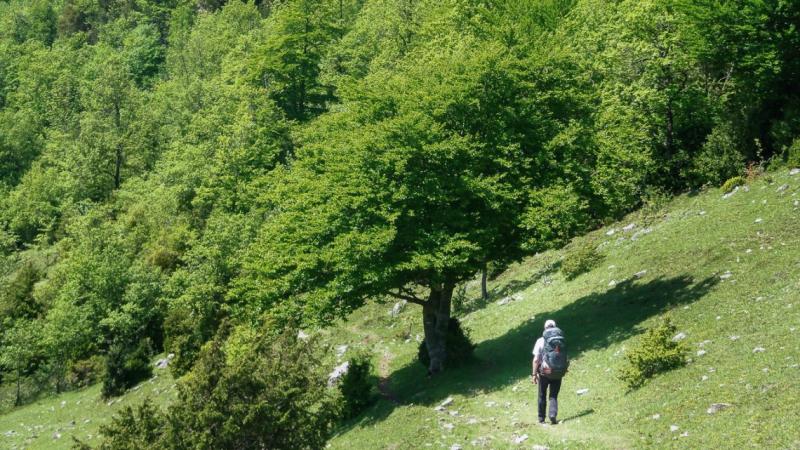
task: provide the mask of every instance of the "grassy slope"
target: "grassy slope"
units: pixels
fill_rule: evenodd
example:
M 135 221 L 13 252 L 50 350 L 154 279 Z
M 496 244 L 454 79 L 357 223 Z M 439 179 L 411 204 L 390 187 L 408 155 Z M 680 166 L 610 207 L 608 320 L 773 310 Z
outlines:
M 100 441 L 97 437 L 99 424 L 107 423 L 114 414 L 125 406 L 139 404 L 145 397 L 149 397 L 157 404 L 164 404 L 172 400 L 176 394 L 173 379 L 167 370 L 154 369 L 154 378 L 144 382 L 110 404 L 100 398 L 100 384 L 78 391 L 70 392 L 41 400 L 17 409 L 0 417 L 0 449 L 67 449 L 73 446 L 73 437 L 89 444 L 96 444 Z
M 562 252 L 547 252 L 515 265 L 491 283 L 492 304 L 477 305 L 477 284 L 467 285 L 465 313 L 460 314 L 478 344 L 478 361 L 429 381 L 415 358 L 421 326 L 419 309 L 411 305 L 395 320 L 387 314 L 391 304 L 372 305 L 359 310 L 345 322 L 320 333 L 329 344 L 350 344 L 346 356 L 360 347 L 374 352 L 376 373 L 388 377 L 388 386 L 398 404 L 383 398 L 358 419 L 340 430 L 330 443 L 333 449 L 383 449 L 450 448 L 454 443 L 466 448 L 517 448 L 514 438 L 529 435 L 521 446 L 546 445 L 552 448 L 733 447 L 800 447 L 800 426 L 795 424 L 800 408 L 800 265 L 800 208 L 793 205 L 800 197 L 800 175 L 791 177 L 782 172 L 770 184 L 765 179 L 723 201 L 718 191 L 678 198 L 650 225 L 652 232 L 631 241 L 633 232 L 620 232 L 621 225 L 633 222 L 644 229 L 643 218 L 635 214 L 618 224 L 575 240 L 578 245 L 589 239 L 602 243 L 606 258 L 598 268 L 567 283 L 557 269 Z M 0 448 L 69 448 L 71 435 L 85 440 L 121 406 L 138 403 L 147 394 L 163 404 L 175 395 L 167 371 L 157 371 L 160 377 L 111 406 L 99 400 L 99 386 L 43 400 L 0 416 Z M 624 349 L 635 341 L 637 335 L 667 311 L 687 337 L 694 363 L 656 378 L 641 389 L 629 394 L 615 376 L 623 361 Z M 568 335 L 573 364 L 560 398 L 562 425 L 541 427 L 536 425 L 535 388 L 529 381 L 531 348 L 546 318 L 555 318 Z M 734 406 L 713 416 L 705 412 L 711 403 L 726 402 Z M 514 292 L 523 298 L 502 307 L 495 301 Z M 450 395 L 455 401 L 444 413 L 432 409 Z M 648 270 L 643 278 L 631 280 L 633 273 Z M 703 357 L 694 354 L 706 340 Z M 728 270 L 733 275 L 724 281 L 718 276 Z M 785 183 L 790 188 L 780 195 L 776 190 Z M 575 395 L 580 388 L 590 389 L 586 396 Z M 767 349 L 762 353 L 752 353 L 757 345 Z M 619 231 L 609 237 L 605 233 L 612 227 Z
M 606 258 L 598 268 L 567 283 L 557 269 L 561 252 L 546 252 L 511 268 L 492 284 L 494 302 L 478 308 L 461 316 L 478 344 L 476 363 L 428 381 L 421 366 L 413 360 L 420 326 L 418 309 L 410 305 L 396 321 L 387 316 L 388 305 L 366 307 L 349 320 L 346 327 L 329 333 L 331 342 L 367 347 L 376 352 L 376 369 L 385 376 L 400 406 L 384 399 L 331 440 L 331 449 L 376 448 L 449 448 L 456 443 L 465 448 L 516 448 L 515 438 L 527 434 L 523 449 L 542 444 L 554 448 L 680 448 L 800 447 L 800 327 L 800 209 L 793 203 L 800 198 L 800 175 L 792 177 L 781 171 L 724 200 L 717 189 L 700 195 L 679 197 L 651 224 L 652 232 L 631 241 L 632 233 L 619 230 L 631 221 L 643 229 L 643 218 L 636 213 L 620 223 L 578 239 L 576 245 L 590 238 L 602 244 Z M 630 394 L 616 377 L 624 359 L 624 352 L 649 325 L 666 312 L 686 335 L 693 362 L 681 369 L 657 377 L 642 388 Z M 535 388 L 529 381 L 531 348 L 546 318 L 555 318 L 568 335 L 573 363 L 560 398 L 562 425 L 536 426 Z M 501 307 L 495 301 L 511 293 L 520 293 L 523 299 Z M 706 412 L 711 403 L 729 403 L 734 406 L 712 416 Z M 444 413 L 432 409 L 450 395 L 455 401 Z M 477 284 L 469 285 L 466 299 L 477 298 Z M 631 276 L 644 269 L 647 274 L 638 280 Z M 723 281 L 719 276 L 728 270 L 733 275 Z M 582 387 L 590 391 L 581 397 L 575 392 Z M 784 193 L 776 192 L 783 183 L 790 186 Z M 758 346 L 766 348 L 764 353 L 752 352 Z

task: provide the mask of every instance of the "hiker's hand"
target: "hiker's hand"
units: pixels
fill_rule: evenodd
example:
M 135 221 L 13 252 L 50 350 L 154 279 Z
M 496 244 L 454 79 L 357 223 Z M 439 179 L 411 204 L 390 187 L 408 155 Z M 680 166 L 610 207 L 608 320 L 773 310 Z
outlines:
M 534 385 L 538 384 L 539 379 L 538 374 L 533 374 L 532 377 L 532 381 Z

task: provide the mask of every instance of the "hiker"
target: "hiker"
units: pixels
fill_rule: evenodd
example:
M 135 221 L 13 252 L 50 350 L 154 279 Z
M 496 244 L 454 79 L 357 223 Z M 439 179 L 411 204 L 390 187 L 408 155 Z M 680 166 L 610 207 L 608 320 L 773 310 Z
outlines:
M 552 424 L 557 424 L 558 403 L 557 399 L 561 386 L 562 377 L 566 374 L 569 365 L 563 333 L 556 325 L 555 320 L 547 320 L 545 323 L 543 336 L 537 339 L 533 351 L 533 367 L 532 382 L 539 385 L 538 394 L 538 420 L 542 425 L 545 421 L 545 412 L 547 408 L 547 392 L 549 386 L 549 399 L 550 403 L 549 418 Z

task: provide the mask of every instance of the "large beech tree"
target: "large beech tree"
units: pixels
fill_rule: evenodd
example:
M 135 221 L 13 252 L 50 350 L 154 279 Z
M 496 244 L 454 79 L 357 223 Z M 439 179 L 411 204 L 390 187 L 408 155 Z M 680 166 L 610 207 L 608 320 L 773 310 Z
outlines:
M 544 145 L 564 126 L 548 116 L 554 106 L 536 98 L 537 80 L 524 78 L 520 62 L 507 55 L 503 48 L 446 39 L 413 56 L 414 64 L 402 72 L 373 74 L 362 81 L 357 94 L 346 98 L 340 112 L 329 114 L 314 122 L 301 137 L 302 144 L 293 163 L 271 174 L 262 202 L 268 217 L 248 257 L 233 295 L 250 318 L 260 311 L 277 321 L 325 321 L 361 305 L 367 298 L 388 295 L 422 306 L 425 340 L 431 358 L 429 372 L 441 372 L 447 359 L 445 342 L 454 286 L 482 269 L 486 261 L 510 260 L 521 255 L 529 234 L 524 222 L 536 189 L 564 182 L 565 172 L 556 173 L 562 151 L 558 145 Z

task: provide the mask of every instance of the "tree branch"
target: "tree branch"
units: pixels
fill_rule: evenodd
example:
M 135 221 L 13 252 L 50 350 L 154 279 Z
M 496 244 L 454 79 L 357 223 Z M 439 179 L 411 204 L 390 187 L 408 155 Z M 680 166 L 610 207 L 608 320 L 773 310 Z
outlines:
M 398 292 L 397 293 L 393 292 L 388 292 L 388 295 L 398 299 L 405 300 L 411 303 L 417 304 L 423 307 L 426 303 L 425 301 L 415 296 L 409 294 L 405 294 Z

